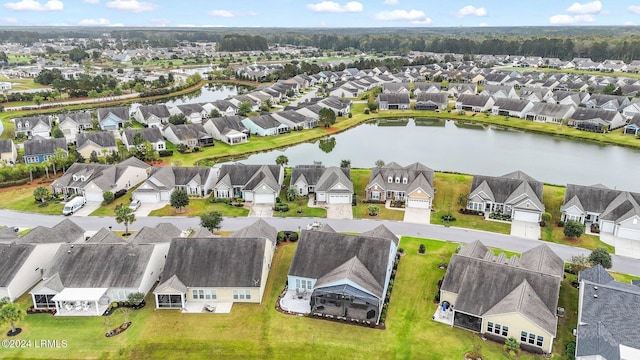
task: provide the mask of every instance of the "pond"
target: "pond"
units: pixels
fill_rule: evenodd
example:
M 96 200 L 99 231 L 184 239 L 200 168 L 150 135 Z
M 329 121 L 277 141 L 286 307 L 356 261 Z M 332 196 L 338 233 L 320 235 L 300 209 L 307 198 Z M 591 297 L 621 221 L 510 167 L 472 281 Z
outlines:
M 231 84 L 210 83 L 195 91 L 187 94 L 162 100 L 167 106 L 172 106 L 193 103 L 199 103 L 225 99 L 246 92 L 248 87 Z
M 394 161 L 403 166 L 419 161 L 435 170 L 497 176 L 517 170 L 521 170 L 540 181 L 553 184 L 565 185 L 569 183 L 585 185 L 603 184 L 611 188 L 640 192 L 640 167 L 634 163 L 640 159 L 640 150 L 611 145 L 607 145 L 474 123 L 439 119 L 418 119 L 383 120 L 364 124 L 326 139 L 253 155 L 239 161 L 249 164 L 274 164 L 277 156 L 284 154 L 289 158 L 289 166 L 320 161 L 327 166 L 338 166 L 343 159 L 350 160 L 352 167 L 371 168 L 378 159 L 388 162 Z

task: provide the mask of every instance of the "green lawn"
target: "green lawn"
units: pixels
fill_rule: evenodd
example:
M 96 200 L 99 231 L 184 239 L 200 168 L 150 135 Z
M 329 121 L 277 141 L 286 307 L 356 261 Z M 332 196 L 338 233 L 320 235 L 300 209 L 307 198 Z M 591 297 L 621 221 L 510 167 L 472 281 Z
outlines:
M 300 196 L 293 201 L 288 201 L 286 194 L 290 184 L 292 168 L 286 168 L 285 171 L 284 185 L 278 196 L 282 203 L 289 205 L 289 211 L 285 212 L 274 212 L 273 217 L 313 217 L 326 218 L 327 214 L 327 210 L 325 208 L 317 207 L 308 207 L 308 196 Z
M 45 88 L 49 88 L 48 86 L 44 86 L 40 84 L 35 83 L 33 79 L 22 79 L 10 78 L 0 73 L 0 81 L 4 82 L 8 82 L 12 83 L 12 90 L 27 90 Z M 13 106 L 15 105 L 10 105 Z
M 369 213 L 368 208 L 371 204 L 361 202 L 365 199 L 365 189 L 369 181 L 371 170 L 369 169 L 357 169 L 351 168 L 351 178 L 356 196 L 356 205 L 352 209 L 354 218 L 394 220 L 402 221 L 404 217 L 404 211 L 387 209 L 384 204 L 374 204 L 380 208 L 377 216 L 370 216 Z
M 225 216 L 233 216 L 244 217 L 249 214 L 249 210 L 243 207 L 237 207 L 221 203 L 212 203 L 207 199 L 196 199 L 192 198 L 186 208 L 182 209 L 184 211 L 177 214 L 176 209 L 168 205 L 160 209 L 151 211 L 149 215 L 152 216 L 199 216 L 206 212 L 215 211 L 219 211 Z
M 29 187 L 25 188 L 14 188 L 0 192 L 0 208 L 34 213 L 58 215 L 62 214 L 63 204 L 56 201 L 49 201 L 46 206 L 41 206 L 41 203 L 34 200 L 33 193 L 35 187 Z M 45 186 L 49 185 L 43 184 Z
M 112 203 L 107 205 L 103 205 L 91 213 L 90 216 L 115 216 L 115 211 L 116 207 L 121 206 L 128 206 L 131 201 L 131 191 L 117 199 Z
M 297 245 L 293 242 L 279 246 L 274 257 L 262 304 L 234 304 L 230 314 L 183 314 L 174 310 L 155 311 L 152 296 L 147 297 L 147 306 L 130 314 L 131 328 L 114 338 L 105 338 L 105 317 L 55 317 L 48 315 L 29 315 L 18 324 L 23 330 L 20 340 L 66 340 L 66 347 L 53 349 L 32 348 L 22 349 L 5 349 L 0 357 L 51 359 L 83 358 L 126 359 L 188 358 L 193 359 L 229 358 L 240 359 L 317 359 L 320 353 L 325 359 L 434 359 L 460 359 L 476 342 L 481 344 L 484 359 L 507 359 L 500 345 L 488 341 L 483 342 L 473 333 L 431 321 L 436 305 L 432 302 L 437 290 L 437 281 L 444 276 L 444 271 L 436 268 L 443 258 L 448 260 L 458 244 L 406 237 L 400 241 L 407 254 L 401 259 L 393 289 L 386 321 L 386 331 L 304 317 L 285 315 L 274 310 L 274 305 L 285 284 L 287 272 Z M 27 308 L 31 301 L 28 294 L 18 300 L 20 307 Z M 110 316 L 115 324 L 110 329 L 125 320 L 121 313 Z M 427 255 L 416 254 L 420 244 L 426 244 Z M 542 358 L 524 353 L 518 359 L 529 360 Z M 561 345 L 554 348 L 559 352 Z

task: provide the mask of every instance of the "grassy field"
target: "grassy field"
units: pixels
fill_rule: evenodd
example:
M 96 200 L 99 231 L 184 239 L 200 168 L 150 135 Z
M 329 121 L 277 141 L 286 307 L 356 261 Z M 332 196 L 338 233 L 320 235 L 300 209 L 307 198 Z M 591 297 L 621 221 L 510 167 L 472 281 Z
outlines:
M 64 206 L 62 203 L 55 201 L 49 201 L 46 206 L 41 206 L 41 204 L 34 199 L 33 194 L 35 187 L 21 187 L 8 189 L 4 189 L 0 194 L 0 208 L 33 213 L 46 214 L 60 215 Z M 48 186 L 45 183 L 44 186 Z
M 33 89 L 50 88 L 34 82 L 34 80 L 30 78 L 26 79 L 20 79 L 10 78 L 4 75 L 0 74 L 0 81 L 4 82 L 8 82 L 12 83 L 12 90 L 29 90 Z M 15 106 L 12 102 L 11 106 Z
M 160 209 L 151 211 L 149 215 L 154 216 L 199 216 L 206 212 L 215 211 L 219 211 L 225 216 L 237 216 L 241 217 L 249 215 L 249 209 L 242 207 L 237 207 L 221 203 L 212 203 L 207 199 L 197 199 L 191 198 L 189 204 L 189 205 L 181 210 L 184 212 L 177 213 L 175 209 L 169 205 L 166 206 Z
M 262 304 L 234 304 L 230 314 L 183 314 L 174 310 L 154 311 L 154 302 L 151 296 L 147 297 L 147 307 L 130 313 L 131 328 L 114 338 L 106 338 L 103 333 L 124 321 L 124 315 L 116 313 L 110 317 L 114 323 L 105 327 L 105 317 L 55 317 L 48 315 L 29 315 L 18 324 L 24 331 L 18 338 L 22 340 L 66 340 L 66 347 L 47 349 L 40 348 L 4 349 L 0 357 L 44 359 L 86 358 L 117 359 L 133 358 L 139 359 L 176 358 L 202 359 L 219 358 L 248 359 L 316 359 L 320 356 L 326 359 L 409 359 L 458 360 L 476 343 L 481 344 L 483 358 L 495 360 L 508 359 L 500 345 L 488 341 L 484 342 L 473 333 L 431 321 L 436 305 L 432 302 L 437 290 L 437 281 L 444 276 L 444 271 L 437 268 L 442 258 L 448 259 L 458 244 L 413 238 L 402 238 L 401 243 L 407 255 L 401 258 L 386 320 L 386 330 L 371 329 L 342 323 L 281 314 L 273 309 L 286 280 L 286 275 L 296 248 L 296 242 L 277 247 Z M 31 302 L 27 294 L 17 302 L 25 309 Z M 518 358 L 524 360 L 543 359 L 523 352 Z M 417 255 L 419 244 L 426 244 L 427 255 Z M 554 347 L 559 352 L 564 347 L 557 343 Z M 569 333 L 576 324 L 568 324 Z

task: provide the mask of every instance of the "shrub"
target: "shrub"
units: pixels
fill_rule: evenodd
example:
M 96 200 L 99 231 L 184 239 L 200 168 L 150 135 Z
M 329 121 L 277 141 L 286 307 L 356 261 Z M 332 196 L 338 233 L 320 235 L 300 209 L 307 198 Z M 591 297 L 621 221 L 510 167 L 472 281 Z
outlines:
M 560 227 L 564 227 L 565 223 L 565 222 L 561 220 L 557 222 L 557 226 Z
M 274 210 L 280 212 L 287 212 L 289 211 L 289 207 L 288 204 L 277 203 L 274 207 Z
M 275 201 L 276 201 L 277 204 L 281 203 L 281 198 L 280 197 L 276 197 Z
M 212 197 L 211 200 L 211 202 L 216 203 L 221 203 L 230 204 L 232 200 L 233 199 L 227 198 L 222 198 Z
M 565 349 L 565 354 L 567 359 L 571 360 L 575 359 L 576 341 L 572 341 L 574 340 L 567 342 Z
M 114 202 L 115 200 L 115 194 L 109 191 L 105 191 L 103 194 L 103 200 L 104 204 L 110 204 Z
M 159 156 L 162 157 L 168 157 L 173 155 L 173 150 L 160 150 L 158 153 Z
M 443 221 L 454 221 L 457 219 L 453 216 L 449 215 L 444 215 L 446 216 L 442 216 L 441 219 Z
M 513 337 L 509 337 L 505 342 L 504 345 L 504 349 L 508 351 L 513 358 L 516 352 L 520 350 L 520 344 L 517 339 Z M 512 351 L 514 355 L 511 355 Z
M 365 108 L 364 110 L 364 114 L 370 114 L 370 112 L 369 108 Z
M 405 250 L 401 247 L 399 248 L 398 249 L 398 253 L 403 254 L 404 254 Z
M 563 231 L 564 235 L 570 238 L 578 238 L 583 234 L 584 230 L 584 226 L 582 223 L 575 221 L 567 221 L 565 224 Z
M 418 252 L 421 254 L 425 254 L 426 252 L 426 246 L 424 244 L 420 244 Z
M 299 234 L 296 232 L 292 232 L 289 236 L 289 241 L 294 242 L 298 240 L 299 238 Z

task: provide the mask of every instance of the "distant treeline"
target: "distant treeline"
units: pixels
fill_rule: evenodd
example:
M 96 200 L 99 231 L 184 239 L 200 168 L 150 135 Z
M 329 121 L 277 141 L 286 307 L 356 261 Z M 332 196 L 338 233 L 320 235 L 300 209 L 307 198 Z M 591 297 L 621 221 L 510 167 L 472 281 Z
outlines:
M 137 46 L 145 42 L 150 45 L 170 47 L 177 45 L 180 41 L 195 42 L 200 41 L 217 42 L 221 51 L 237 51 L 266 50 L 268 45 L 275 43 L 317 47 L 324 50 L 374 52 L 392 54 L 406 54 L 410 51 L 430 51 L 442 53 L 512 55 L 554 57 L 567 60 L 577 57 L 589 57 L 596 61 L 611 59 L 629 61 L 640 58 L 640 27 L 511 27 L 489 28 L 370 28 L 324 29 L 304 28 L 229 28 L 193 29 L 125 28 L 121 29 L 105 28 L 35 28 L 23 27 L 0 30 L 0 41 L 18 42 L 27 45 L 43 39 L 70 38 L 97 38 L 106 33 L 115 38 L 130 41 L 130 46 Z

